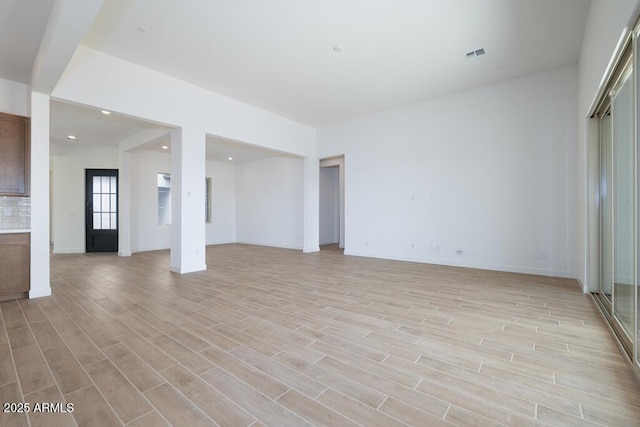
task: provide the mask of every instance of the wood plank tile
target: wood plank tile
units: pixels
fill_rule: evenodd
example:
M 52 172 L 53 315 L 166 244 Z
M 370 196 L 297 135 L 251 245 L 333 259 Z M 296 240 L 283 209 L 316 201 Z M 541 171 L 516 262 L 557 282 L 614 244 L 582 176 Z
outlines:
M 78 328 L 69 330 L 60 334 L 65 343 L 74 355 L 82 365 L 90 364 L 103 359 L 107 356 L 89 339 L 83 331 Z
M 27 346 L 18 348 L 13 351 L 13 356 L 21 388 L 24 394 L 28 394 L 45 388 L 54 385 L 54 380 L 51 374 L 43 356 L 38 346 L 34 344 Z
M 91 382 L 82 367 L 65 345 L 61 344 L 49 349 L 43 351 L 44 356 L 63 394 L 67 394 L 82 388 L 89 386 Z
M 127 424 L 127 427 L 160 427 L 164 426 L 166 427 L 170 427 L 170 424 L 160 415 L 155 410 Z
M 449 406 L 445 401 L 432 395 L 418 392 L 410 388 L 406 387 L 377 375 L 370 373 L 327 356 L 320 360 L 317 364 L 361 383 L 366 384 L 370 387 L 384 392 L 389 395 L 431 413 L 437 417 L 443 417 Z
M 582 418 L 575 417 L 540 405 L 537 410 L 537 418 L 540 420 L 553 425 L 571 426 L 580 427 L 595 427 L 600 424 L 593 423 Z
M 287 391 L 290 387 L 249 364 L 242 361 L 233 355 L 212 347 L 202 352 L 202 355 L 211 361 L 216 365 L 268 397 L 274 399 Z
M 213 330 L 221 334 L 229 339 L 244 345 L 257 351 L 258 351 L 267 356 L 272 356 L 280 351 L 277 347 L 255 338 L 231 327 L 222 324 L 212 327 Z
M 132 334 L 133 335 L 122 336 L 118 339 L 135 353 L 139 357 L 157 371 L 167 368 L 176 364 L 176 360 L 172 358 L 157 347 L 142 337 Z
M 383 413 L 387 414 L 409 425 L 419 425 L 440 426 L 444 427 L 454 425 L 446 421 L 429 413 L 390 397 L 391 398 L 386 399 L 379 409 Z
M 5 344 L 0 344 L 0 386 L 10 383 L 14 382 L 17 380 L 15 368 L 13 363 L 11 350 L 8 344 L 4 343 Z
M 160 406 L 176 401 L 178 414 L 183 409 L 205 423 L 253 425 L 306 425 L 307 421 L 324 422 L 335 414 L 364 425 L 405 423 L 409 425 L 493 425 L 504 424 L 535 425 L 585 423 L 632 425 L 640 416 L 640 387 L 596 312 L 590 296 L 585 296 L 573 280 L 344 256 L 337 249 L 310 255 L 291 250 L 232 244 L 207 247 L 207 271 L 187 276 L 168 273 L 169 251 L 141 252 L 125 258 L 102 254 L 52 255 L 52 297 L 0 303 L 0 355 L 8 351 L 28 353 L 32 346 L 49 353 L 68 346 L 69 358 L 87 366 L 110 361 L 127 380 L 122 388 L 155 395 Z M 128 421 L 132 425 L 164 424 L 170 421 L 155 403 L 148 411 Z M 5 361 L 0 361 L 0 382 L 29 381 L 20 370 Z M 247 418 L 224 420 L 225 409 L 213 408 L 233 408 Z M 116 416 L 114 425 L 124 422 Z
M 50 387 L 25 396 L 25 401 L 31 403 L 31 411 L 28 416 L 32 427 L 40 426 L 45 427 L 52 427 L 75 426 L 76 424 L 72 414 L 74 408 L 67 406 L 67 401 L 65 400 L 56 386 Z M 46 410 L 44 404 L 59 403 L 59 407 Z
M 331 427 L 339 425 L 342 426 L 355 426 L 359 425 L 339 414 L 294 390 L 290 390 L 283 395 L 276 401 L 293 412 L 299 415 L 307 421 L 316 426 L 326 426 Z
M 194 403 L 218 425 L 231 427 L 238 426 L 245 426 L 254 422 L 255 418 L 242 409 L 214 388 L 210 386 L 198 377 L 189 372 L 184 367 L 176 365 L 161 372 L 165 379 L 170 382 L 173 386 Z
M 130 328 L 143 337 L 148 338 L 160 335 L 162 332 L 156 328 L 133 313 L 129 312 L 126 312 L 119 316 L 118 315 L 118 319 L 126 324 Z
M 150 342 L 192 371 L 198 375 L 203 373 L 210 369 L 214 368 L 215 366 L 205 358 L 176 341 L 165 335 L 149 338 Z
M 118 370 L 109 360 L 103 360 L 87 366 L 85 368 L 100 391 L 105 397 L 111 406 L 122 421 L 126 423 L 140 417 L 145 414 L 151 411 L 151 407 L 140 393 Z
M 58 332 L 61 333 L 71 330 L 77 329 L 79 327 L 73 321 L 53 299 L 47 298 L 40 298 L 35 301 L 36 303 L 45 314 L 48 319 L 55 327 Z
M 369 426 L 391 427 L 393 426 L 400 427 L 406 425 L 397 419 L 387 415 L 344 394 L 335 391 L 331 389 L 328 389 L 316 400 L 327 407 L 362 425 Z M 425 422 L 432 415 L 422 412 L 423 416 L 419 422 Z
M 122 344 L 117 344 L 104 348 L 103 350 L 110 360 L 126 377 L 138 390 L 142 392 L 159 385 L 165 381 L 159 375 L 132 351 L 127 347 Z
M 37 342 L 42 350 L 47 350 L 58 346 L 63 344 L 61 339 L 59 335 L 48 320 L 33 322 L 30 326 L 33 332 Z
M 80 390 L 65 396 L 66 400 L 74 405 L 74 409 L 73 416 L 79 426 L 113 426 L 122 425 L 122 422 L 116 415 L 98 391 L 94 385 L 90 387 Z
M 188 321 L 181 324 L 184 327 L 189 329 L 193 334 L 223 350 L 227 351 L 237 347 L 241 344 L 228 338 L 225 336 L 213 330 L 204 327 L 192 321 Z
M 290 426 L 312 425 L 286 409 L 236 378 L 221 369 L 215 369 L 203 375 L 202 379 L 218 390 L 257 419 L 262 421 L 267 425 Z
M 181 425 L 198 427 L 201 426 L 215 426 L 215 423 L 190 402 L 177 392 L 169 384 L 165 383 L 143 393 L 162 415 L 172 425 Z
M 41 321 L 47 319 L 44 313 L 37 305 L 33 300 L 23 299 L 18 301 L 20 307 L 26 318 L 28 323 L 32 323 Z
M 229 352 L 244 362 L 273 377 L 313 399 L 319 396 L 327 387 L 317 382 L 311 378 L 295 370 L 293 370 L 255 351 L 243 346 L 241 346 Z
M 24 408 L 15 407 L 15 411 L 4 412 L 6 411 L 0 411 L 0 425 L 8 427 L 20 427 L 29 425 L 26 412 L 19 412 L 19 410 Z M 21 395 L 19 387 L 16 382 L 13 382 L 0 386 L 0 401 L 2 404 L 9 403 L 15 403 L 17 404 L 25 402 Z
M 29 327 L 23 319 L 22 319 L 5 324 L 9 342 L 13 350 L 28 346 L 35 345 L 35 340 L 33 336 Z
M 337 391 L 367 405 L 372 408 L 376 408 L 384 401 L 387 396 L 386 394 L 371 388 L 365 384 L 357 382 L 315 364 L 299 358 L 286 352 L 282 352 L 275 356 L 274 359 L 291 368 L 296 370 Z
M 21 309 L 17 300 L 10 300 L 6 301 L 0 302 L 0 311 L 4 320 L 5 324 L 10 324 L 14 322 L 26 323 L 23 313 Z

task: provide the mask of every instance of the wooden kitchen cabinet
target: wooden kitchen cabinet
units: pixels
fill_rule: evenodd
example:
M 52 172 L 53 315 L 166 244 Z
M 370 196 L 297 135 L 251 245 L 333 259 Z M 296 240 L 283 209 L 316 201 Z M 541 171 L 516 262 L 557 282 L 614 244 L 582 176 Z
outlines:
M 11 299 L 28 297 L 28 293 L 30 289 L 30 233 L 9 233 L 5 234 L 0 234 L 0 301 Z
M 30 118 L 18 116 L 5 113 L 0 113 L 0 196 L 4 195 L 17 196 L 29 196 L 30 167 Z

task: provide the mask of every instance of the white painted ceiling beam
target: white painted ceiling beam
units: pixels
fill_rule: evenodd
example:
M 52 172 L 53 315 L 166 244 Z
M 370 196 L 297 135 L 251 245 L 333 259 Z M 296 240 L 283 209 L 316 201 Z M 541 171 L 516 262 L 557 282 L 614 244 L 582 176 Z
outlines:
M 46 94 L 50 94 L 57 84 L 78 46 L 86 33 L 91 26 L 103 3 L 103 0 L 55 0 L 47 24 L 32 70 L 31 86 L 34 91 Z

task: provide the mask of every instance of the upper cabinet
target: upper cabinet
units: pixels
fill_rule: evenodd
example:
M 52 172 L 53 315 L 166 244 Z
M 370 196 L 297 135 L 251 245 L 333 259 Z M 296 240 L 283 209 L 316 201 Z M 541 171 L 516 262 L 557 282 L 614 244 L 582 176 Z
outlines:
M 29 196 L 30 163 L 30 119 L 26 117 L 17 116 L 0 112 L 0 195 L 21 196 Z

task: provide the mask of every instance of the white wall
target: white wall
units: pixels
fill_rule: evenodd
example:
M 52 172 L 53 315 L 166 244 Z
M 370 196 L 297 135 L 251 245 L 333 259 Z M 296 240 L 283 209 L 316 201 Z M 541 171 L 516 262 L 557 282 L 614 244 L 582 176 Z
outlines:
M 319 204 L 320 208 L 319 225 L 320 231 L 319 240 L 320 244 L 339 243 L 339 167 L 320 167 L 320 188 L 319 192 L 320 198 Z
M 78 49 L 52 94 L 54 98 L 103 109 L 180 129 L 180 135 L 187 134 L 192 164 L 200 157 L 192 154 L 204 150 L 204 146 L 193 143 L 200 135 L 204 145 L 205 135 L 211 135 L 273 149 L 307 159 L 309 173 L 301 177 L 308 204 L 303 204 L 300 216 L 308 225 L 300 237 L 300 246 L 306 240 L 305 251 L 317 250 L 318 211 L 317 206 L 318 194 L 316 144 L 316 129 L 157 72 L 111 56 L 81 45 Z M 204 266 L 200 261 L 205 240 L 196 238 L 201 231 L 196 220 L 201 216 L 193 203 L 182 205 L 188 208 L 180 218 L 174 218 L 174 224 L 178 223 L 180 228 L 174 227 L 172 242 L 171 270 L 176 271 L 193 271 Z M 193 170 L 200 171 L 202 165 L 194 164 L 194 169 L 185 164 L 185 171 L 175 170 L 175 174 L 182 176 L 177 185 L 196 182 Z M 195 193 L 194 201 L 200 198 Z M 283 242 L 290 242 L 289 236 Z M 178 160 L 174 151 L 174 160 Z
M 591 207 L 587 201 L 587 148 L 588 144 L 587 125 L 587 116 L 592 103 L 596 96 L 610 61 L 622 34 L 640 3 L 636 0 L 592 0 L 584 34 L 579 65 L 578 128 L 579 134 L 579 142 L 576 154 L 578 160 L 577 195 L 576 237 L 576 264 L 575 268 L 578 279 L 582 282 L 585 292 L 589 289 L 594 290 L 594 284 L 588 283 L 587 275 L 588 263 L 588 226 L 587 213 Z
M 237 215 L 236 234 L 237 242 L 287 248 L 302 249 L 303 243 L 303 159 L 284 157 L 279 157 L 238 164 L 236 168 L 236 209 Z
M 166 249 L 170 247 L 171 233 L 171 225 L 158 225 L 158 206 L 157 173 L 171 173 L 171 159 L 169 154 L 152 151 L 139 151 L 131 154 L 131 210 L 132 214 L 131 227 L 131 248 L 132 252 Z
M 80 45 L 63 76 L 51 96 L 64 100 L 101 108 L 158 123 L 179 127 L 190 127 L 202 130 L 207 134 L 270 148 L 301 156 L 315 156 L 315 129 L 191 84 Z
M 0 78 L 0 112 L 29 117 L 30 115 L 28 105 L 28 100 L 30 93 L 27 86 L 24 84 Z
M 380 257 L 558 276 L 574 276 L 576 161 L 577 67 L 571 66 L 396 109 L 323 128 L 318 131 L 319 158 L 345 154 L 346 254 Z
M 51 234 L 54 245 L 54 253 L 85 253 L 85 169 L 118 169 L 118 149 L 114 147 L 101 147 L 95 148 L 81 147 L 69 149 L 52 146 L 51 154 L 53 167 L 52 172 L 52 215 Z
M 171 225 L 158 225 L 157 173 L 171 173 L 171 161 L 170 154 L 152 151 L 136 151 L 132 155 L 132 252 L 136 252 L 169 248 L 171 241 Z M 212 222 L 206 225 L 206 244 L 230 243 L 235 242 L 235 191 L 235 165 L 221 162 L 206 161 L 206 176 L 212 179 Z
M 232 243 L 236 241 L 236 165 L 232 163 L 228 163 L 212 161 L 206 161 L 206 177 L 211 178 L 212 183 L 211 194 L 211 223 L 206 224 L 206 245 L 215 244 Z

